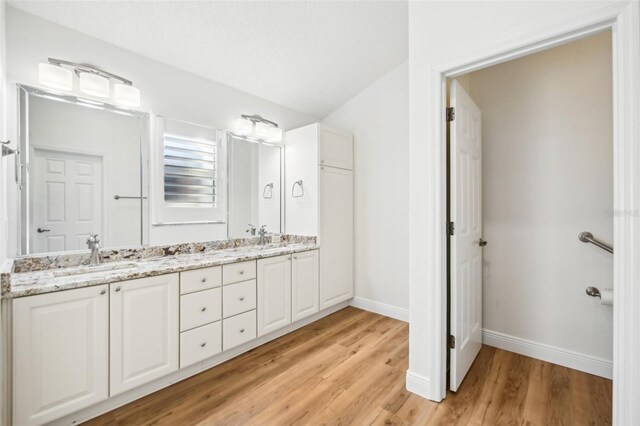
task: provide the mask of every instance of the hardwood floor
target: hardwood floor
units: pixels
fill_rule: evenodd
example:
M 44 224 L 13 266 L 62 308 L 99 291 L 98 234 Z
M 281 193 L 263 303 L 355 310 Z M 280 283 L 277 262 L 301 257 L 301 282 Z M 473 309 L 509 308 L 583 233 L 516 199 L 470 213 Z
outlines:
M 483 348 L 458 392 L 450 394 L 439 405 L 405 391 L 405 374 L 408 363 L 408 324 L 354 308 L 347 308 L 207 371 L 94 419 L 86 424 L 95 425 L 346 425 L 518 424 L 537 425 L 610 424 L 612 386 L 609 380 L 490 347 Z

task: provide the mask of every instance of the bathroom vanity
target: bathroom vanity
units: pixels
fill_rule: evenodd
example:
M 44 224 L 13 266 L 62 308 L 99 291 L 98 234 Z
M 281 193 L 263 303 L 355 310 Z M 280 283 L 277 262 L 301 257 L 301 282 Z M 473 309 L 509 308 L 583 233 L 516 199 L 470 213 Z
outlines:
M 94 269 L 84 266 L 51 269 L 3 275 L 4 331 L 6 360 L 13 370 L 11 377 L 13 424 L 34 425 L 56 421 L 61 424 L 69 424 L 88 418 L 211 367 L 346 306 L 345 301 L 319 310 L 319 259 L 322 253 L 314 238 L 284 237 L 291 242 L 223 249 L 107 263 Z

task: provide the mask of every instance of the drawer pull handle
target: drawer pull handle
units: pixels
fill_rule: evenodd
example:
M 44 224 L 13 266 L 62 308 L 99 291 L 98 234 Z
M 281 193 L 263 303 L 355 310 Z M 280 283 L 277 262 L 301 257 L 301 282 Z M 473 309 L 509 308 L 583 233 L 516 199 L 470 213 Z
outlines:
M 201 308 L 202 313 L 203 312 L 205 312 L 207 308 L 205 307 L 207 306 Z
M 244 270 L 240 270 L 239 273 L 241 275 L 245 274 L 244 273 Z
M 243 328 L 244 329 L 240 329 L 240 333 L 244 333 L 245 329 Z
M 206 342 L 203 342 L 203 344 L 202 342 L 200 346 L 204 348 L 206 346 Z
M 207 281 L 206 277 L 204 278 L 203 279 L 202 277 L 201 282 L 204 283 Z
M 244 296 L 242 296 L 238 299 L 241 301 L 244 301 Z
M 119 286 L 115 288 L 115 292 L 119 292 L 121 289 L 121 287 Z

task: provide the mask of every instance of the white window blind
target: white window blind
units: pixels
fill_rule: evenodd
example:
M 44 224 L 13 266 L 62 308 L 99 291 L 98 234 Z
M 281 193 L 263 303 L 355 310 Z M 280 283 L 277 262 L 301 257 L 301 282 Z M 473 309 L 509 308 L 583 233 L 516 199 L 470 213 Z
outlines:
M 173 134 L 164 133 L 164 199 L 167 204 L 194 204 L 204 206 L 217 207 L 218 195 L 218 155 L 216 142 L 203 139 L 197 139 Z

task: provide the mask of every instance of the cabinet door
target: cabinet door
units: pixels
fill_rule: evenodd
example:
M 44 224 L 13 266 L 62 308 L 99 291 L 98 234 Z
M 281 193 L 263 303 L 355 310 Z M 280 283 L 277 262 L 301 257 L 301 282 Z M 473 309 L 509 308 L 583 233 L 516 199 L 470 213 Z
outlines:
M 336 131 L 321 125 L 319 129 L 319 164 L 325 166 L 334 167 L 351 170 L 353 169 L 353 141 L 352 136 Z
M 353 172 L 329 167 L 320 167 L 320 188 L 321 194 L 320 201 L 320 224 L 319 243 L 323 249 L 320 258 L 320 308 L 323 309 L 353 297 Z
M 286 255 L 271 258 L 261 259 L 258 262 L 258 274 L 257 278 L 258 294 L 258 307 L 257 305 L 258 317 L 257 323 L 258 331 L 258 337 L 278 329 L 291 323 L 291 255 Z
M 110 284 L 111 301 L 110 306 L 110 383 L 112 396 L 159 378 L 178 369 L 179 339 L 179 283 L 178 274 L 171 274 Z
M 46 423 L 108 398 L 108 316 L 109 296 L 105 285 L 14 299 L 13 304 L 13 363 L 14 409 L 13 425 L 36 425 Z
M 318 251 L 314 250 L 295 254 L 294 253 L 292 263 L 292 320 L 297 321 L 319 311 L 319 264 Z

